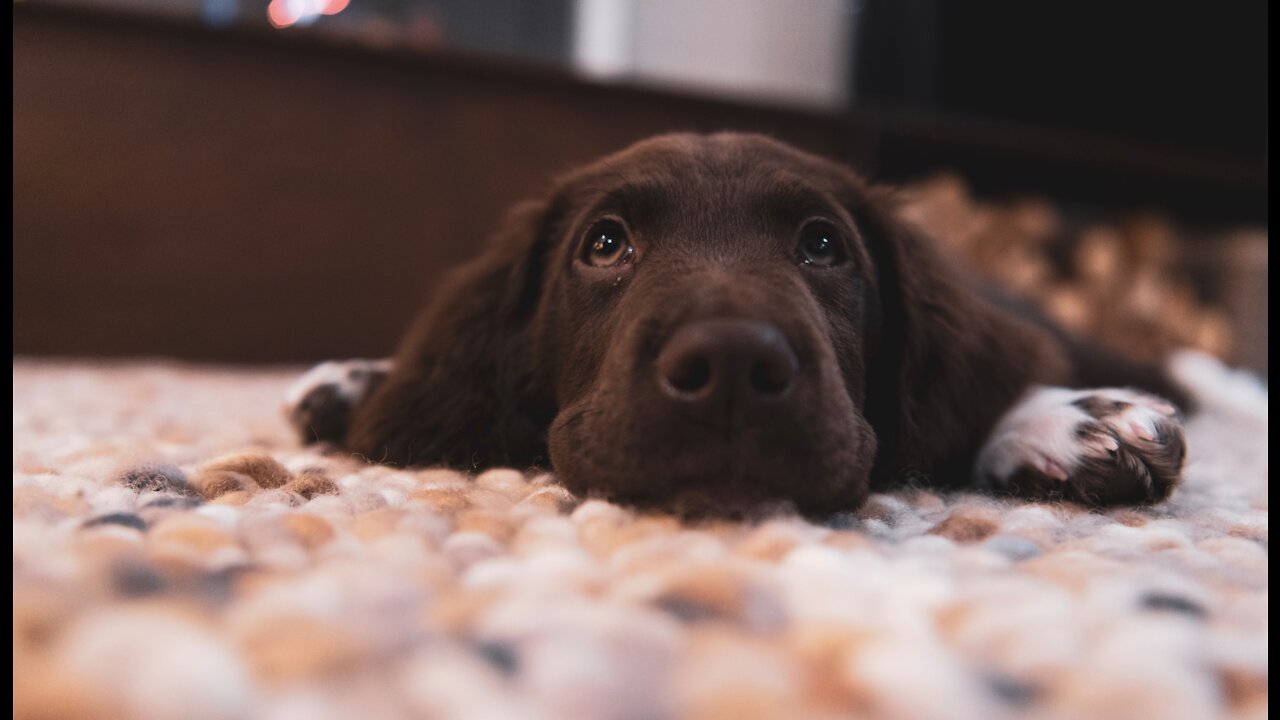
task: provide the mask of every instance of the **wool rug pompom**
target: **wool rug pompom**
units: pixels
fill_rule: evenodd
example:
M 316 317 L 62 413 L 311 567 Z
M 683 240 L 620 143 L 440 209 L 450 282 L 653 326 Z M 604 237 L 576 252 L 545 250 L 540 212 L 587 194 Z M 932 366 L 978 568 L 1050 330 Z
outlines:
M 1186 484 L 1164 505 L 1105 512 L 913 489 L 875 496 L 860 510 L 817 525 L 782 513 L 750 522 L 689 523 L 569 495 L 550 477 L 497 469 L 472 478 L 444 470 L 397 470 L 299 447 L 278 413 L 279 397 L 295 373 L 175 365 L 15 362 L 13 483 L 14 717 L 21 718 L 233 719 L 516 718 L 1263 718 L 1268 705 L 1267 390 L 1201 356 L 1184 355 L 1178 368 L 1205 408 L 1190 421 Z

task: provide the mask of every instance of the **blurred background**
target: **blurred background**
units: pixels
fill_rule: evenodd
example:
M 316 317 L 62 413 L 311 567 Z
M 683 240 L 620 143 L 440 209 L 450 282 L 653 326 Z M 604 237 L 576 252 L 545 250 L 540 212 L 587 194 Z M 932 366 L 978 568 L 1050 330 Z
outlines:
M 1034 297 L 1069 327 L 1096 333 L 1129 354 L 1152 358 L 1185 344 L 1267 373 L 1267 4 L 1263 0 L 1211 3 L 889 0 L 18 0 L 14 6 L 14 354 L 19 355 L 174 357 L 204 361 L 287 362 L 388 354 L 443 272 L 477 252 L 509 203 L 539 193 L 552 175 L 653 133 L 676 130 L 764 131 L 903 187 L 910 216 L 987 273 Z

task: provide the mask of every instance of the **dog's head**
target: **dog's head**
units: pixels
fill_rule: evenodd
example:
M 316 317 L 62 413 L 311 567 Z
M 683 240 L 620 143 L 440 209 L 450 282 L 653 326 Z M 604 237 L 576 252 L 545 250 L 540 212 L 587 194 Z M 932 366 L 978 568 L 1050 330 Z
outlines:
M 414 464 L 484 465 L 549 461 L 570 490 L 640 503 L 689 501 L 721 508 L 781 497 L 809 510 L 855 507 L 867 494 L 873 464 L 890 462 L 905 441 L 922 454 L 945 455 L 966 436 L 966 429 L 935 428 L 941 449 L 920 448 L 919 434 L 930 432 L 918 411 L 948 380 L 946 367 L 926 367 L 939 351 L 971 356 L 984 341 L 980 314 L 928 250 L 896 221 L 884 196 L 843 167 L 758 135 L 670 135 L 648 140 L 564 177 L 546 200 L 519 207 L 486 255 L 451 278 L 402 348 L 393 373 L 358 416 L 348 445 L 370 457 Z M 945 329 L 961 320 L 979 327 L 957 339 Z M 914 336 L 939 324 L 926 341 Z

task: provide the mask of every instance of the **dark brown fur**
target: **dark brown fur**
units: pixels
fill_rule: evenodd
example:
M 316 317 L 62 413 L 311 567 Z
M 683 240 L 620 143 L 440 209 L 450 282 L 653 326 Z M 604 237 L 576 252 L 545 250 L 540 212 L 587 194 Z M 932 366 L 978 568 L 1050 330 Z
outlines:
M 889 193 L 868 185 L 848 169 L 757 135 L 669 135 L 644 142 L 562 178 L 545 199 L 518 206 L 483 256 L 450 277 L 400 348 L 390 375 L 356 411 L 344 445 L 372 460 L 408 465 L 553 467 L 570 490 L 641 503 L 695 502 L 720 508 L 778 497 L 809 511 L 852 509 L 875 487 L 888 487 L 908 476 L 954 485 L 968 482 L 974 457 L 996 420 L 1033 383 L 1078 386 L 1125 384 L 1177 397 L 1157 371 L 1096 353 L 1044 320 L 980 287 L 936 247 L 897 218 Z M 793 392 L 777 411 L 713 427 L 684 416 L 650 386 L 653 361 L 671 334 L 685 324 L 712 317 L 749 318 L 779 328 L 793 348 L 801 369 Z M 584 231 L 604 212 L 624 218 L 636 238 L 640 260 L 624 268 L 584 267 L 578 260 Z M 801 267 L 791 255 L 797 226 L 814 214 L 831 219 L 848 242 L 846 263 L 832 268 Z

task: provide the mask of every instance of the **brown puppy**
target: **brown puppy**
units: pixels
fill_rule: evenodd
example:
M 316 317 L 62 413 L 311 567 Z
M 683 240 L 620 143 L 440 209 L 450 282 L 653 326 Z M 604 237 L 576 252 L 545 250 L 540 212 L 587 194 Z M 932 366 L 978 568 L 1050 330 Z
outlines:
M 1157 369 L 1135 366 L 1076 341 L 1037 315 L 981 287 L 896 217 L 888 195 L 841 166 L 758 135 L 667 135 L 646 141 L 563 177 L 545 199 L 519 206 L 483 256 L 450 276 L 389 365 L 358 362 L 320 366 L 290 392 L 290 415 L 307 440 L 329 440 L 372 460 L 407 465 L 551 467 L 568 489 L 634 503 L 733 510 L 767 499 L 784 499 L 809 512 L 853 509 L 877 489 L 911 478 L 957 486 L 976 481 L 997 490 L 1101 504 L 1161 501 L 1178 481 L 1185 446 L 1174 406 L 1151 396 L 1120 390 L 1064 390 L 1124 384 L 1172 398 L 1177 394 Z

